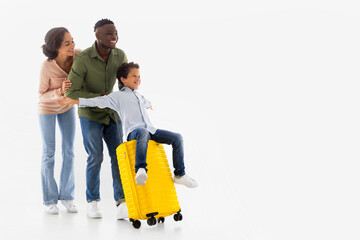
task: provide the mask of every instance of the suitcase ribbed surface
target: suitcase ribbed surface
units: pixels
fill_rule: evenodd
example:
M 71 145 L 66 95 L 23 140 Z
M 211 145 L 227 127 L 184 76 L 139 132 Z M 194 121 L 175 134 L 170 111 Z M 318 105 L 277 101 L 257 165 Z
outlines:
M 147 219 L 146 214 L 157 212 L 156 218 L 169 216 L 179 211 L 180 208 L 172 176 L 167 158 L 165 152 L 164 147 L 160 144 L 150 140 L 148 144 L 147 160 L 148 178 L 145 185 L 141 186 L 137 185 L 135 181 L 135 161 L 136 139 L 119 145 L 117 151 L 118 163 L 124 192 L 130 219 Z

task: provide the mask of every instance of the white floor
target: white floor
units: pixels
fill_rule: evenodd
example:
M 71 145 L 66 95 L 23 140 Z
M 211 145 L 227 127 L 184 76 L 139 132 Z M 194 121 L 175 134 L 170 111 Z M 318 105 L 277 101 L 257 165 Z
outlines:
M 246 214 L 241 208 L 241 204 L 238 200 L 236 194 L 231 187 L 223 185 L 214 178 L 215 174 L 222 175 L 210 168 L 204 169 L 200 167 L 201 161 L 196 161 L 192 164 L 188 163 L 188 173 L 200 182 L 200 187 L 191 189 L 176 184 L 178 196 L 182 210 L 183 218 L 182 222 L 175 222 L 172 216 L 166 218 L 165 223 L 150 227 L 144 220 L 140 229 L 134 229 L 128 220 L 117 221 L 115 217 L 116 208 L 113 200 L 109 159 L 106 152 L 101 174 L 101 194 L 102 200 L 99 205 L 103 215 L 102 219 L 88 219 L 86 215 L 85 186 L 85 169 L 86 155 L 83 149 L 81 138 L 81 133 L 77 133 L 75 146 L 76 150 L 75 175 L 76 183 L 75 202 L 79 210 L 78 214 L 68 214 L 62 204 L 58 204 L 60 211 L 59 215 L 47 215 L 42 204 L 42 197 L 40 181 L 40 164 L 41 142 L 39 138 L 36 115 L 22 116 L 35 127 L 20 133 L 22 139 L 26 139 L 24 144 L 19 142 L 19 148 L 12 144 L 4 143 L 2 151 L 2 158 L 7 166 L 0 169 L 1 195 L 1 202 L 2 206 L 0 222 L 0 239 L 17 239 L 21 237 L 27 237 L 31 239 L 62 239 L 72 237 L 69 239 L 117 239 L 125 237 L 125 239 L 141 239 L 145 236 L 154 239 L 184 239 L 205 236 L 209 239 L 217 239 L 225 236 L 229 239 L 231 235 L 236 234 L 243 240 L 256 233 L 256 229 L 252 229 Z M 56 175 L 58 179 L 61 163 L 61 158 L 57 152 Z M 171 149 L 165 148 L 169 155 Z
M 21 126 L 21 131 L 12 131 L 3 127 L 2 132 L 7 134 L 7 141 L 1 144 L 0 190 L 1 196 L 0 239 L 18 239 L 23 236 L 32 239 L 117 239 L 124 237 L 128 239 L 141 239 L 150 237 L 156 239 L 228 239 L 358 239 L 359 209 L 359 194 L 356 187 L 359 179 L 352 151 L 346 152 L 347 146 L 337 150 L 329 150 L 332 155 L 324 153 L 323 157 L 317 159 L 319 152 L 313 151 L 302 153 L 291 149 L 292 143 L 287 143 L 278 139 L 283 145 L 276 150 L 278 143 L 257 141 L 262 145 L 261 149 L 247 145 L 236 148 L 231 141 L 222 143 L 214 141 L 209 133 L 202 144 L 195 144 L 189 132 L 185 132 L 185 141 L 188 173 L 199 181 L 200 187 L 192 189 L 177 185 L 177 191 L 184 218 L 182 222 L 176 222 L 170 217 L 166 218 L 165 223 L 150 227 L 143 221 L 140 229 L 134 229 L 128 221 L 119 221 L 115 219 L 115 207 L 112 195 L 109 158 L 106 153 L 101 173 L 101 198 L 100 207 L 103 213 L 103 218 L 98 220 L 88 219 L 86 215 L 85 186 L 85 169 L 86 155 L 82 147 L 81 134 L 77 132 L 75 143 L 76 154 L 75 171 L 76 185 L 75 202 L 79 210 L 78 214 L 68 214 L 60 203 L 60 214 L 55 216 L 46 214 L 42 205 L 42 199 L 40 179 L 40 161 L 41 145 L 36 114 L 14 113 L 15 120 L 12 124 Z M 334 156 L 338 156 L 340 150 L 343 154 L 344 160 L 342 165 L 337 164 Z M 59 175 L 61 160 L 57 152 L 56 176 Z M 241 150 L 240 158 L 233 157 Z M 166 151 L 170 157 L 170 149 L 166 146 Z M 212 143 L 211 148 L 205 145 Z M 267 146 L 276 149 L 272 151 Z M 246 139 L 251 143 L 252 139 Z M 290 161 L 290 157 L 296 160 Z M 328 161 L 323 160 L 326 156 Z

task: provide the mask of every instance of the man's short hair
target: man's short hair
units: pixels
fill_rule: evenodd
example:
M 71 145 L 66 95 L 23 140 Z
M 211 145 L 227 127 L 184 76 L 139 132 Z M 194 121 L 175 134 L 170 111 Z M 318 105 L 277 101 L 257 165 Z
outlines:
M 123 88 L 123 84 L 121 80 L 121 76 L 122 77 L 126 79 L 128 75 L 129 74 L 131 69 L 135 68 L 139 69 L 140 68 L 139 65 L 133 62 L 129 62 L 131 63 L 124 63 L 122 64 L 118 67 L 116 76 L 118 80 L 118 84 L 119 90 Z
M 95 33 L 96 29 L 104 25 L 109 24 L 114 24 L 113 21 L 112 21 L 108 19 L 103 19 L 99 20 L 96 24 L 95 23 L 94 30 Z

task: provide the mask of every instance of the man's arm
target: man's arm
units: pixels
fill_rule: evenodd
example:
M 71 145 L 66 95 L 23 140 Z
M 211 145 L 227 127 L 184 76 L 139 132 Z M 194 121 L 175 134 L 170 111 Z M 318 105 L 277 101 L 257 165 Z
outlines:
M 68 77 L 71 83 L 71 87 L 65 92 L 65 96 L 73 99 L 84 98 L 90 98 L 99 96 L 101 94 L 95 93 L 91 93 L 83 89 L 82 89 L 84 81 L 85 81 L 86 73 L 86 68 L 85 64 L 80 57 L 75 58 L 75 59 Z

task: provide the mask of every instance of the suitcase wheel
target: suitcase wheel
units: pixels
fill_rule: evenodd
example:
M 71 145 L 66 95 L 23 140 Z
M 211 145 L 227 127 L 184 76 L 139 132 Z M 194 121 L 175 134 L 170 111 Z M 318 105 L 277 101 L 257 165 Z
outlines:
M 177 221 L 181 221 L 183 218 L 182 214 L 179 212 L 175 214 L 174 215 L 174 220 Z
M 158 220 L 158 223 L 161 223 L 159 222 L 164 223 L 165 219 L 164 217 L 160 217 Z
M 156 219 L 154 217 L 150 217 L 152 218 L 147 219 L 147 224 L 150 226 L 152 226 L 156 224 Z
M 129 219 L 132 224 L 134 228 L 139 229 L 141 225 L 141 222 L 139 220 Z

